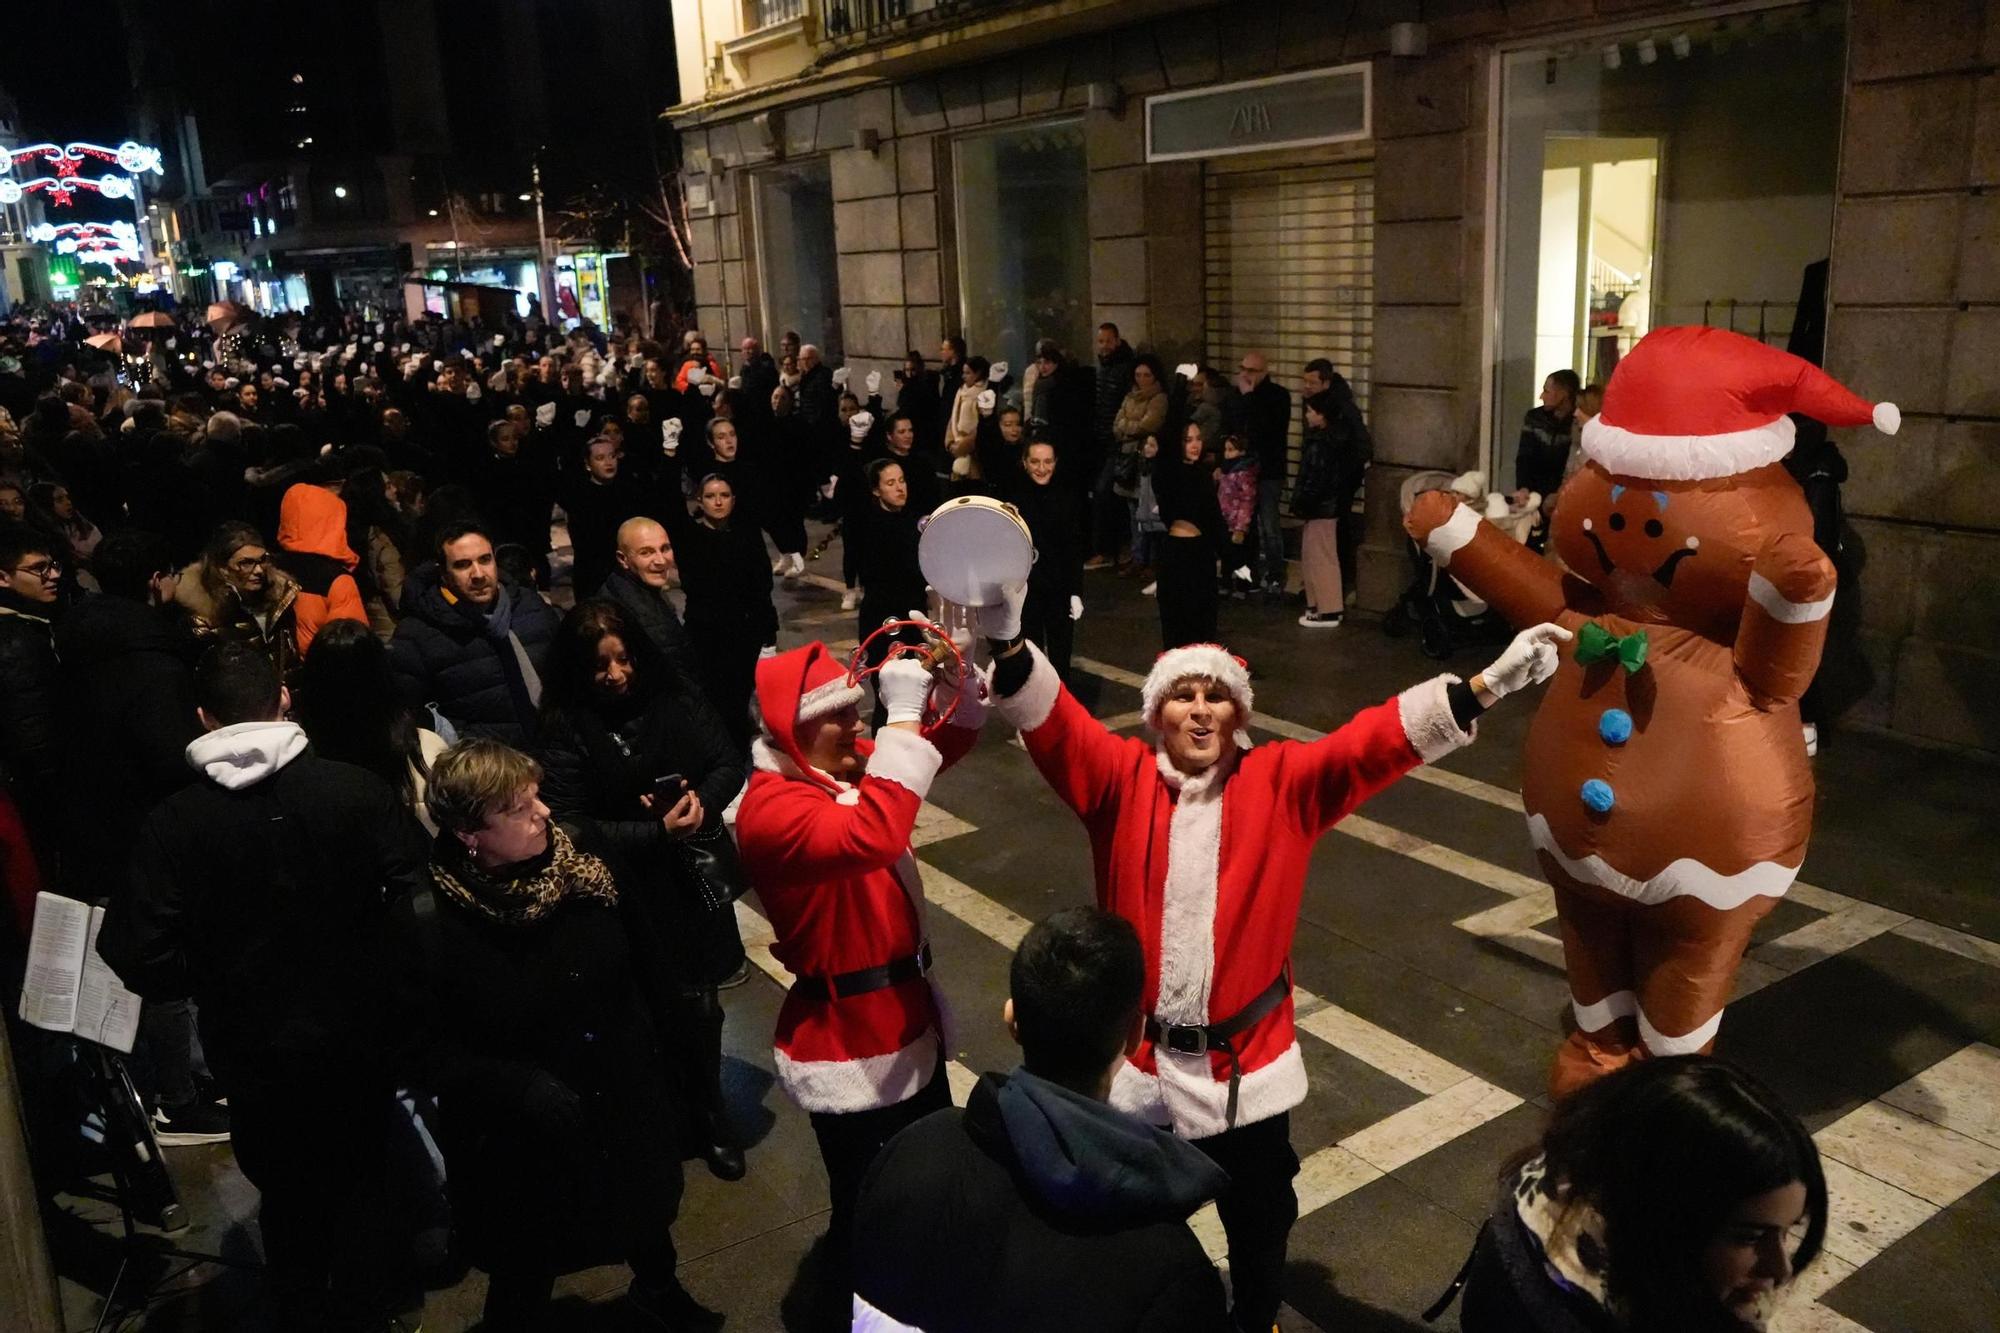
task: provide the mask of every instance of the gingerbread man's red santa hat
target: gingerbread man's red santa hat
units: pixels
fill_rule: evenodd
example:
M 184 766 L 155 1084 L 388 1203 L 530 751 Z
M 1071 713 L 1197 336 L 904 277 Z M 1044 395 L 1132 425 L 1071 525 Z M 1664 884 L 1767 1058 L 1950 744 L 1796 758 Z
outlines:
M 1736 475 L 1782 460 L 1794 446 L 1794 411 L 1834 427 L 1871 425 L 1889 435 L 1900 427 L 1900 410 L 1891 402 L 1869 404 L 1809 361 L 1745 336 L 1718 328 L 1667 327 L 1648 334 L 1618 365 L 1605 393 L 1601 414 L 1584 424 L 1581 444 L 1584 455 L 1613 474 L 1666 481 L 1699 481 Z

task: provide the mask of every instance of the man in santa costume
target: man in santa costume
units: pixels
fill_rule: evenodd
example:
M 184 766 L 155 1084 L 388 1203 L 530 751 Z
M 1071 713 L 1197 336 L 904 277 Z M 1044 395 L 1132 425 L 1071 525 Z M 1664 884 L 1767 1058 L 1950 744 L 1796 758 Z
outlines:
M 823 1251 L 826 1316 L 844 1328 L 851 1298 L 849 1244 L 852 1212 L 864 1173 L 883 1144 L 901 1128 L 951 1103 L 944 1071 L 945 1014 L 928 978 L 932 966 L 921 881 L 909 844 L 919 809 L 937 773 L 969 752 L 986 711 L 977 681 L 966 689 L 950 722 L 927 737 L 920 722 L 935 681 L 931 669 L 908 657 L 887 661 L 875 678 L 887 725 L 870 740 L 861 738 L 862 688 L 821 642 L 760 660 L 755 679 L 761 734 L 753 743 L 754 772 L 738 810 L 737 831 L 741 861 L 777 936 L 771 952 L 797 977 L 781 1008 L 774 1037 L 777 1077 L 789 1096 L 810 1115 L 829 1180 L 831 1215 Z M 958 687 L 945 683 L 940 708 Z
M 1157 742 L 1114 735 L 1070 694 L 1039 650 L 1019 636 L 1019 597 L 1011 588 L 1006 606 L 981 611 L 981 627 L 996 655 L 991 692 L 1045 778 L 1084 822 L 1092 844 L 1098 904 L 1135 925 L 1146 953 L 1145 1040 L 1115 1076 L 1110 1101 L 1197 1144 L 1228 1172 L 1233 1183 L 1217 1204 L 1228 1242 L 1236 1327 L 1265 1333 L 1275 1322 L 1288 1233 L 1298 1214 L 1288 1113 L 1306 1097 L 1307 1079 L 1293 1024 L 1289 958 L 1310 852 L 1318 837 L 1367 798 L 1415 767 L 1471 743 L 1475 717 L 1499 698 L 1550 676 L 1567 630 L 1544 624 L 1518 635 L 1493 665 L 1467 683 L 1446 675 L 1419 683 L 1311 744 L 1283 740 L 1251 748 L 1252 687 L 1243 663 L 1216 644 L 1192 644 L 1163 652 L 1144 682 L 1141 707 Z

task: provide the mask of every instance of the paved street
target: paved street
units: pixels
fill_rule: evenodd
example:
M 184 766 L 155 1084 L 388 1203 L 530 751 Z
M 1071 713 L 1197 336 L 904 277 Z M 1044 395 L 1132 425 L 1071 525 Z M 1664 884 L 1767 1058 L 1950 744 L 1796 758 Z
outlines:
M 1313 860 L 1294 957 L 1310 1098 L 1294 1114 L 1302 1215 L 1291 1244 L 1287 1328 L 1421 1329 L 1417 1315 L 1451 1279 L 1489 1203 L 1499 1164 L 1538 1132 L 1547 1067 L 1566 1007 L 1549 896 L 1533 868 L 1515 794 L 1529 703 L 1513 700 L 1484 722 L 1479 744 L 1377 798 L 1323 841 Z M 1782 1329 L 1953 1332 L 2000 1328 L 2000 971 L 2000 907 L 1988 856 L 2000 809 L 1994 772 L 1949 753 L 1840 733 L 1818 759 L 1822 811 L 1803 881 L 1762 925 L 1722 1031 L 1721 1050 L 1773 1084 L 1816 1132 L 1836 1204 L 1826 1254 Z M 971 757 L 937 783 L 918 835 L 940 982 L 958 1018 L 953 1084 L 1014 1061 L 998 1017 L 1010 948 L 1032 919 L 1090 896 L 1087 842 L 999 725 Z M 773 1085 L 769 1039 L 783 981 L 751 899 L 741 916 L 759 970 L 727 996 L 732 1100 L 753 1142 L 748 1180 L 725 1186 L 692 1164 L 678 1236 L 688 1285 L 742 1330 L 774 1330 L 824 1215 L 823 1181 L 807 1121 Z M 1388 640 L 1367 620 L 1325 634 L 1295 627 L 1296 610 L 1224 603 L 1224 634 L 1257 668 L 1258 739 L 1308 738 L 1433 669 L 1409 640 Z M 1091 574 L 1078 646 L 1094 712 L 1122 730 L 1137 727 L 1137 682 L 1158 644 L 1152 603 L 1129 581 Z M 221 1150 L 177 1150 L 172 1161 L 201 1223 L 184 1243 L 242 1252 L 251 1194 Z M 241 1279 L 225 1277 L 163 1309 L 148 1328 L 231 1327 L 247 1301 Z M 834 592 L 812 585 L 787 594 L 787 641 L 854 638 Z M 475 1323 L 484 1280 L 475 1275 L 428 1296 L 424 1328 L 449 1333 Z M 580 1327 L 617 1326 L 600 1301 L 624 1290 L 623 1270 L 599 1269 L 565 1279 Z M 88 1327 L 96 1297 L 69 1283 L 71 1326 Z M 1217 1256 L 1221 1235 L 1210 1213 L 1195 1225 Z M 1486 660 L 1470 653 L 1453 667 L 1468 675 Z

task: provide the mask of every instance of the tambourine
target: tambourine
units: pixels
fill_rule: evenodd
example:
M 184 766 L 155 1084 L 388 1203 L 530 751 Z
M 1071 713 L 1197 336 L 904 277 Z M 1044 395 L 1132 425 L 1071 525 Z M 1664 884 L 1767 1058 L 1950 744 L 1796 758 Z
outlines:
M 1004 602 L 1003 585 L 1027 580 L 1036 557 L 1031 531 L 1015 506 L 984 496 L 971 495 L 955 498 L 938 507 L 923 523 L 918 546 L 919 565 L 927 582 L 947 601 L 963 607 L 993 607 Z
M 890 661 L 900 658 L 915 658 L 935 674 L 947 661 L 951 664 L 944 676 L 960 685 L 950 701 L 942 710 L 933 710 L 928 703 L 921 730 L 928 737 L 946 726 L 956 713 L 971 674 L 959 646 L 933 621 L 914 619 L 891 619 L 872 632 L 857 645 L 849 659 L 848 680 L 853 685 L 877 673 Z M 884 635 L 892 636 L 892 640 L 880 663 L 866 664 L 870 644 Z M 895 637 L 901 630 L 916 628 L 928 642 L 922 645 L 912 644 Z

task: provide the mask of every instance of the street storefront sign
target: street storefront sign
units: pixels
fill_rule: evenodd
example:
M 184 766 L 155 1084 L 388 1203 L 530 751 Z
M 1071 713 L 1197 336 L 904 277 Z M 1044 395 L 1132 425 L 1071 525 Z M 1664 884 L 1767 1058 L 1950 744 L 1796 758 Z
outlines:
M 1147 160 L 1160 161 L 1226 155 L 1367 139 L 1371 134 L 1370 109 L 1371 65 L 1363 62 L 1331 68 L 1148 97 L 1146 101 Z

